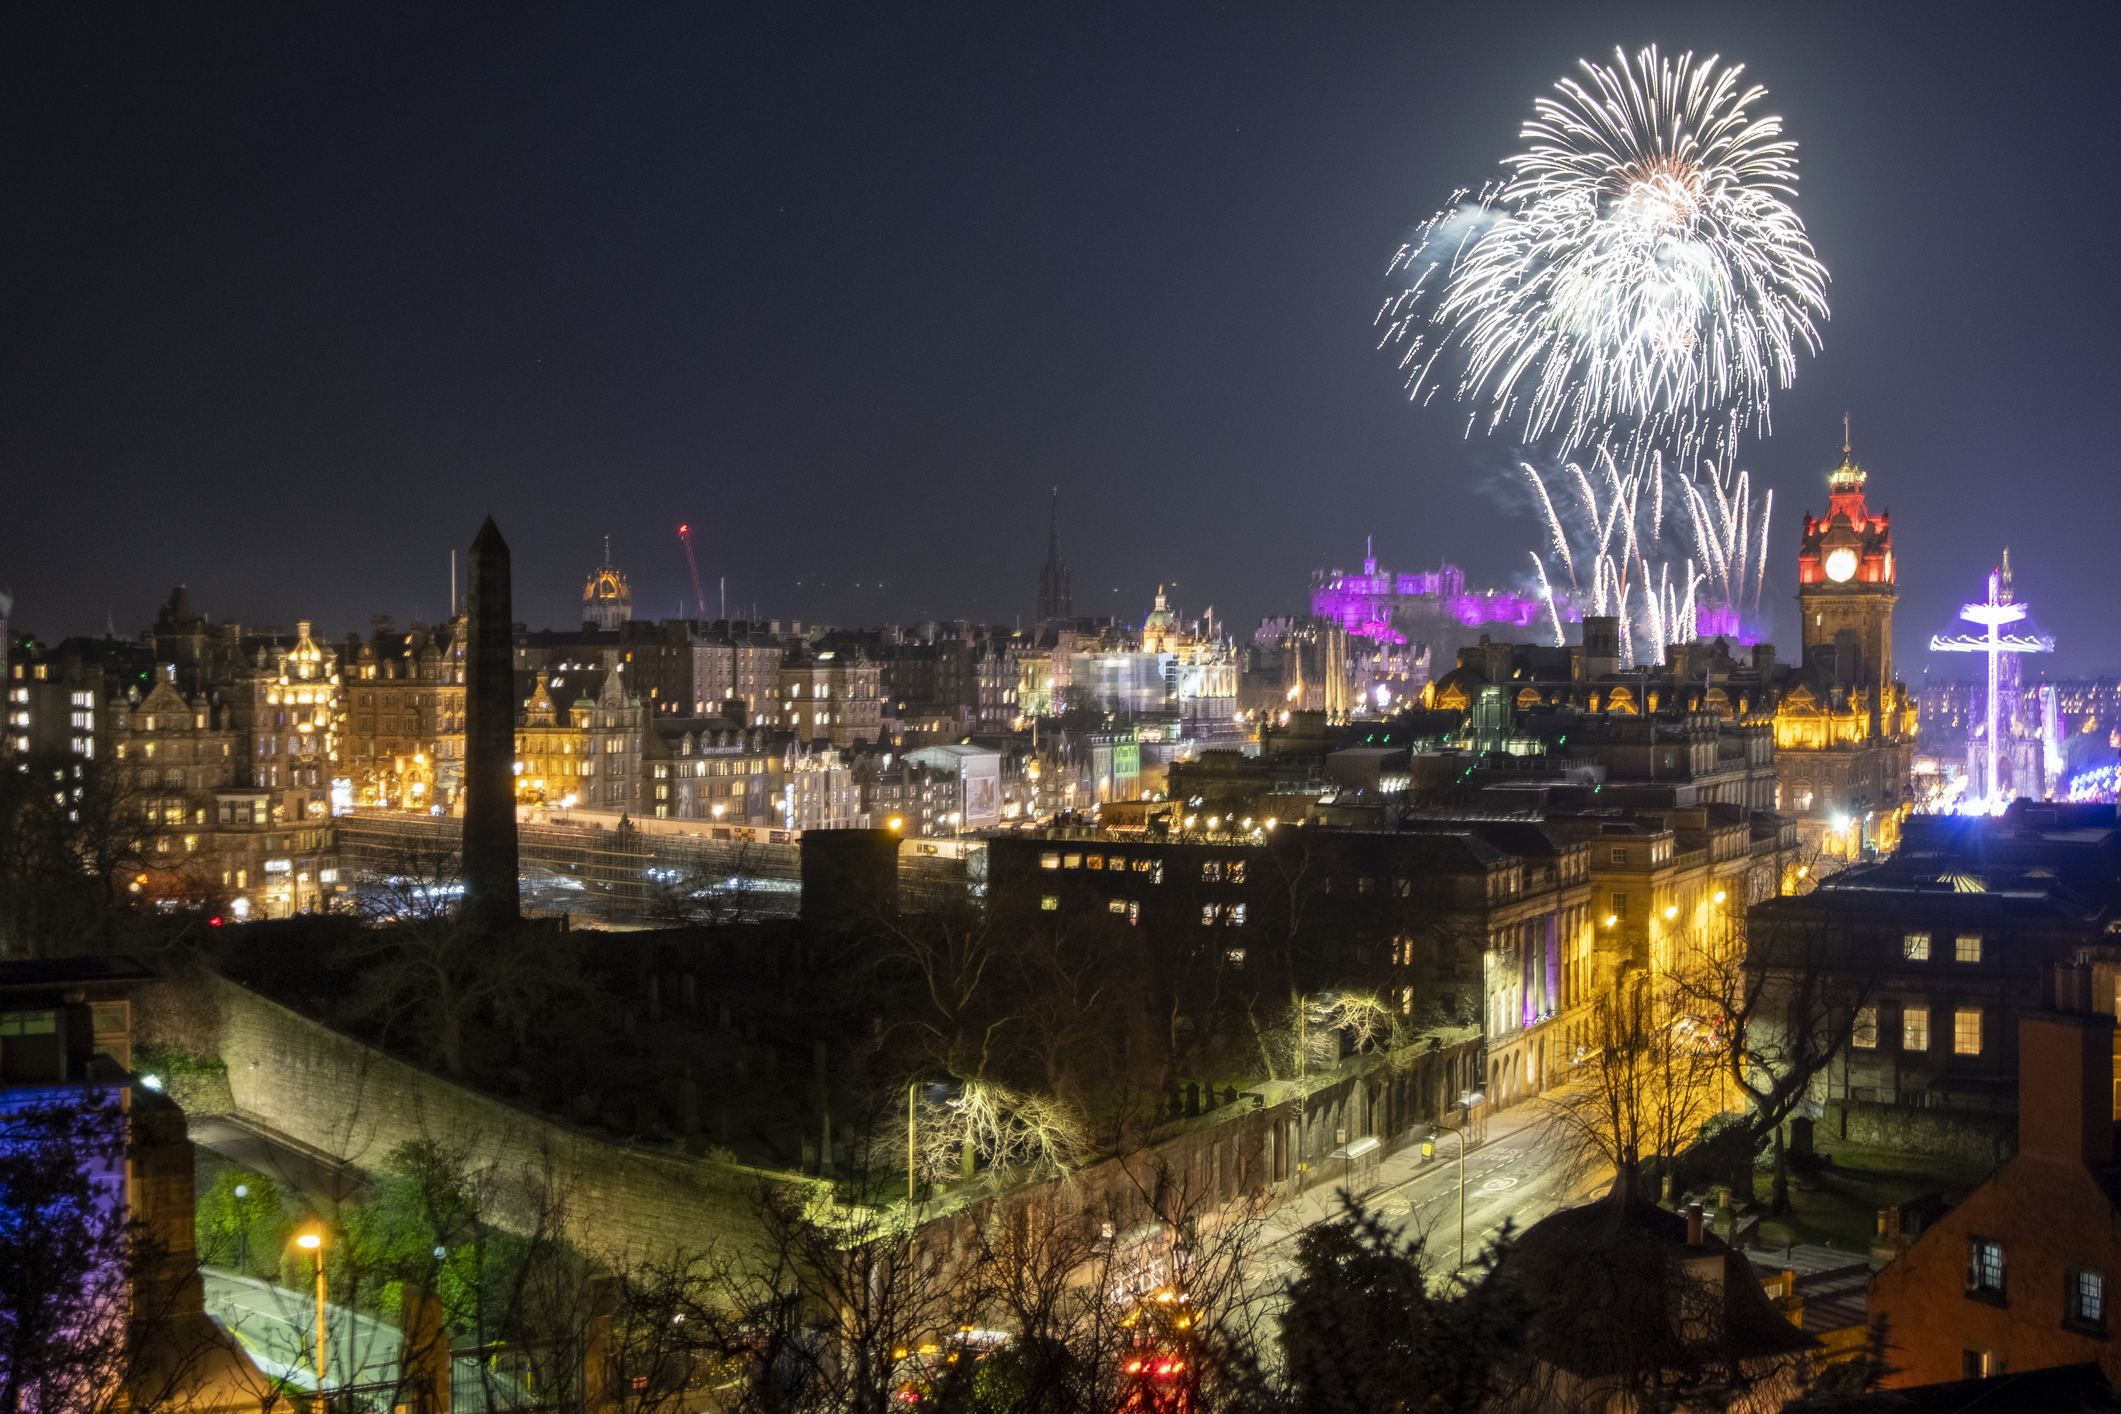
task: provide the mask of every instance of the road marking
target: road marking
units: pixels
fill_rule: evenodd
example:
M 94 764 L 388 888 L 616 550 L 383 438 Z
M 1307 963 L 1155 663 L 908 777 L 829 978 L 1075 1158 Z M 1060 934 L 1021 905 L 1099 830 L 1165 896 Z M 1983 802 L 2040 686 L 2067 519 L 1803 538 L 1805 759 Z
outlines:
M 1481 1186 L 1481 1192 L 1499 1192 L 1508 1190 L 1515 1187 L 1519 1180 L 1515 1177 L 1502 1177 L 1486 1181 Z

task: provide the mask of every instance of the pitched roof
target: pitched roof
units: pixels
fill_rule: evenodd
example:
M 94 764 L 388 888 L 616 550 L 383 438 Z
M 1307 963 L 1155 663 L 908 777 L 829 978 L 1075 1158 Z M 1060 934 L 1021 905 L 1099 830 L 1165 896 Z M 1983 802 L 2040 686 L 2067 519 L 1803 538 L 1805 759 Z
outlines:
M 1603 1199 L 1552 1214 L 1527 1230 L 1503 1260 L 1498 1275 L 1517 1284 L 1535 1307 L 1527 1350 L 1547 1364 L 1585 1379 L 1615 1378 L 1709 1363 L 1731 1365 L 1793 1355 L 1819 1347 L 1776 1310 L 1743 1256 L 1709 1233 L 1699 1248 L 1687 1244 L 1687 1219 L 1653 1204 L 1624 1170 Z M 1703 1333 L 1690 1339 L 1688 1325 Z

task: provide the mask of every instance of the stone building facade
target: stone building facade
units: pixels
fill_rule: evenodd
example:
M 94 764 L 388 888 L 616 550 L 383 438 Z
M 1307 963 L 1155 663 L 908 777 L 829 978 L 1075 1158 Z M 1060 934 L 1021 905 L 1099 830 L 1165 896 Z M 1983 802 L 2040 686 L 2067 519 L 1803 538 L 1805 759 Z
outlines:
M 768 706 L 773 725 L 800 741 L 829 743 L 842 748 L 878 740 L 881 681 L 880 667 L 859 647 L 813 649 L 799 642 L 785 650 Z
M 350 639 L 344 652 L 344 706 L 339 773 L 349 781 L 353 805 L 426 811 L 452 808 L 461 789 L 464 751 L 465 621 L 460 617 L 432 630 L 418 622 L 402 635 L 388 616 L 377 616 L 367 642 Z

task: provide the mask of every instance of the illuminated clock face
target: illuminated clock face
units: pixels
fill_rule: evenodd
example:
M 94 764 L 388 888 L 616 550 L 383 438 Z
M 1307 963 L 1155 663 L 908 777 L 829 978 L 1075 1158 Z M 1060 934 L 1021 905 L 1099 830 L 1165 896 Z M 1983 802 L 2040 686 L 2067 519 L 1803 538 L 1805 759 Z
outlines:
M 1827 577 L 1835 583 L 1846 583 L 1855 574 L 1858 564 L 1857 556 L 1853 550 L 1846 548 L 1832 550 L 1826 558 L 1824 567 Z

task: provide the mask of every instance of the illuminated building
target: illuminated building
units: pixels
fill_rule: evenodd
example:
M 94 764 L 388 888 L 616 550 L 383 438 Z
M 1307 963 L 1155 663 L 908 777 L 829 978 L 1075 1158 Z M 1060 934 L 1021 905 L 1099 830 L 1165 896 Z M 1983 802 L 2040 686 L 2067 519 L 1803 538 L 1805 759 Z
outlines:
M 1350 634 L 1383 641 L 1426 643 L 1435 657 L 1447 662 L 1477 630 L 1535 630 L 1550 617 L 1546 600 L 1500 591 L 1467 590 L 1463 571 L 1447 562 L 1434 572 L 1396 572 L 1379 569 L 1377 558 L 1366 553 L 1360 575 L 1338 569 L 1314 571 L 1310 588 L 1311 615 L 1332 622 Z
M 1779 680 L 1774 710 L 1779 812 L 1796 817 L 1804 840 L 1830 858 L 1855 859 L 1867 841 L 1889 851 L 1897 841 L 1899 820 L 1907 807 L 1918 711 L 1893 671 L 1892 616 L 1897 599 L 1889 515 L 1868 510 L 1865 493 L 1867 477 L 1845 444 L 1843 461 L 1830 473 L 1830 509 L 1823 519 L 1806 515 L 1798 559 L 1802 657 L 1795 669 Z
M 614 659 L 609 663 L 596 699 L 577 698 L 571 715 L 582 729 L 580 809 L 619 814 L 644 814 L 642 763 L 647 712 L 625 683 L 623 664 Z
M 736 703 L 735 713 L 751 725 L 764 725 L 768 700 L 776 690 L 784 648 L 781 637 L 764 624 L 718 620 L 693 635 L 690 641 L 694 715 L 730 714 L 732 701 Z
M 582 623 L 608 631 L 615 630 L 633 618 L 630 585 L 626 576 L 611 564 L 609 536 L 605 536 L 604 563 L 589 575 L 583 594 Z
M 134 993 L 153 990 L 159 978 L 126 956 L 88 956 L 0 963 L 0 1135 L 14 1164 L 35 1166 L 37 1141 L 27 1120 L 41 1110 L 57 1110 L 82 1132 L 68 1136 L 66 1153 L 98 1195 L 100 1210 L 135 1235 L 131 1251 L 154 1253 L 127 1272 L 104 1269 L 36 1273 L 58 1296 L 90 1298 L 76 1310 L 97 1311 L 99 1294 L 130 1302 L 132 1321 L 113 1330 L 129 1344 L 126 1363 L 102 1367 L 127 1373 L 128 1389 L 75 1386 L 72 1398 L 23 1401 L 26 1406 L 276 1411 L 290 1406 L 274 1393 L 275 1381 L 224 1324 L 209 1316 L 199 1272 L 197 1162 L 183 1110 L 163 1092 L 161 1076 L 134 1075 Z M 65 1204 L 51 1197 L 50 1220 L 20 1197 L 8 1219 L 64 1222 Z M 99 1241 L 79 1258 L 117 1254 Z M 81 1284 L 75 1292 L 60 1294 L 55 1283 L 70 1279 Z M 92 1355 L 74 1370 L 94 1374 L 99 1365 Z
M 1238 655 L 1210 613 L 1199 620 L 1183 620 L 1161 585 L 1139 634 L 1112 625 L 1094 642 L 1080 636 L 1068 661 L 1065 705 L 1139 717 L 1144 741 L 1237 740 Z
M 782 817 L 774 802 L 785 800 L 783 770 L 789 741 L 758 729 L 717 719 L 697 719 L 691 722 L 656 721 L 648 736 L 645 767 L 653 784 L 656 817 L 709 822 L 712 837 L 753 839 L 757 829 L 780 827 Z
M 465 635 L 462 617 L 432 631 L 416 621 L 407 633 L 398 634 L 391 616 L 374 616 L 368 642 L 349 638 L 345 651 L 345 701 L 340 772 L 350 783 L 353 804 L 427 812 L 452 805 L 461 786 L 464 754 Z
M 342 888 L 331 821 L 331 796 L 345 729 L 337 651 L 317 645 L 305 620 L 291 637 L 269 628 L 207 623 L 180 586 L 158 616 L 152 642 L 170 655 L 154 665 L 146 685 L 111 701 L 103 750 L 158 824 L 142 892 L 164 899 L 228 909 L 234 916 L 280 916 L 315 907 Z
M 97 733 L 107 728 L 105 669 L 66 652 L 48 653 L 33 643 L 13 657 L 4 676 L 4 734 L 0 734 L 0 759 L 67 756 L 87 760 L 95 758 Z
M 860 756 L 853 765 L 864 811 L 874 828 L 894 828 L 904 838 L 929 838 L 954 836 L 961 832 L 963 809 L 962 786 L 956 765 L 930 765 L 888 751 Z
M 860 647 L 812 649 L 798 642 L 785 651 L 767 710 L 771 725 L 801 741 L 824 741 L 842 747 L 875 742 L 878 736 L 880 669 Z
M 217 703 L 203 690 L 188 699 L 174 684 L 175 664 L 165 664 L 156 685 L 137 702 L 113 709 L 109 754 L 156 827 L 146 877 L 135 881 L 137 891 L 159 899 L 229 910 L 235 917 L 281 917 L 315 907 L 339 884 L 333 835 L 326 810 L 310 811 L 309 787 L 275 789 L 266 783 L 272 760 L 259 748 L 286 737 L 274 724 L 287 714 L 284 698 L 309 692 L 310 703 L 294 702 L 296 720 L 316 730 L 317 714 L 330 712 L 315 699 L 332 690 L 263 681 L 264 704 L 242 712 L 229 692 Z M 243 716 L 264 720 L 268 729 L 253 733 L 240 724 Z
M 1419 698 L 1430 681 L 1430 646 L 1424 642 L 1409 643 L 1397 632 L 1378 637 L 1352 634 L 1333 619 L 1314 617 L 1263 618 L 1242 661 L 1237 690 L 1239 709 L 1247 714 L 1318 711 L 1336 718 L 1383 715 Z
M 1051 628 L 1042 626 L 1016 652 L 1019 677 L 1016 699 L 1020 716 L 1028 718 L 1056 716 L 1064 710 L 1072 686 L 1071 667 L 1079 636 L 1074 628 Z
M 1920 814 L 1904 821 L 1901 849 L 1889 858 L 1835 872 L 1810 893 L 1774 898 L 1749 909 L 1748 929 L 1758 957 L 1799 959 L 1797 965 L 1759 970 L 1769 997 L 1761 1015 L 1777 1015 L 1776 995 L 1819 985 L 1802 963 L 1823 940 L 1842 967 L 1837 985 L 1863 991 L 1844 1052 L 1815 1080 L 1811 1101 L 1882 1107 L 1902 1136 L 1895 1146 L 1921 1150 L 1922 1111 L 1950 1110 L 1951 1120 L 1931 1128 L 1926 1141 L 1963 1154 L 1971 1132 L 2008 1140 L 2019 1093 L 2021 1023 L 2042 1006 L 2044 971 L 2083 968 L 2086 997 L 2109 1009 L 2121 980 L 2121 954 L 2108 927 L 2121 901 L 2121 837 L 2112 805 L 2020 801 L 2000 815 Z
M 515 734 L 517 797 L 520 804 L 567 808 L 582 802 L 586 794 L 583 777 L 585 731 L 569 722 L 553 697 L 550 671 L 539 669 Z
M 1345 718 L 1355 697 L 1348 664 L 1350 637 L 1347 628 L 1329 617 L 1263 619 L 1254 643 L 1264 651 L 1258 691 L 1245 694 L 1247 703 L 1257 703 L 1255 710 L 1326 713 L 1333 719 Z
M 1773 646 L 1755 645 L 1749 660 L 1733 657 L 1724 641 L 1669 646 L 1664 665 L 1618 669 L 1620 625 L 1616 616 L 1589 616 L 1583 622 L 1583 644 L 1571 646 L 1481 643 L 1459 650 L 1457 667 L 1437 679 L 1429 698 L 1436 709 L 1468 714 L 1464 742 L 1495 770 L 1511 767 L 1564 780 L 1578 764 L 1595 765 L 1608 782 L 1684 788 L 1687 803 L 1726 804 L 1753 810 L 1773 809 L 1778 755 L 1775 736 L 1765 719 L 1775 700 L 1777 673 Z

